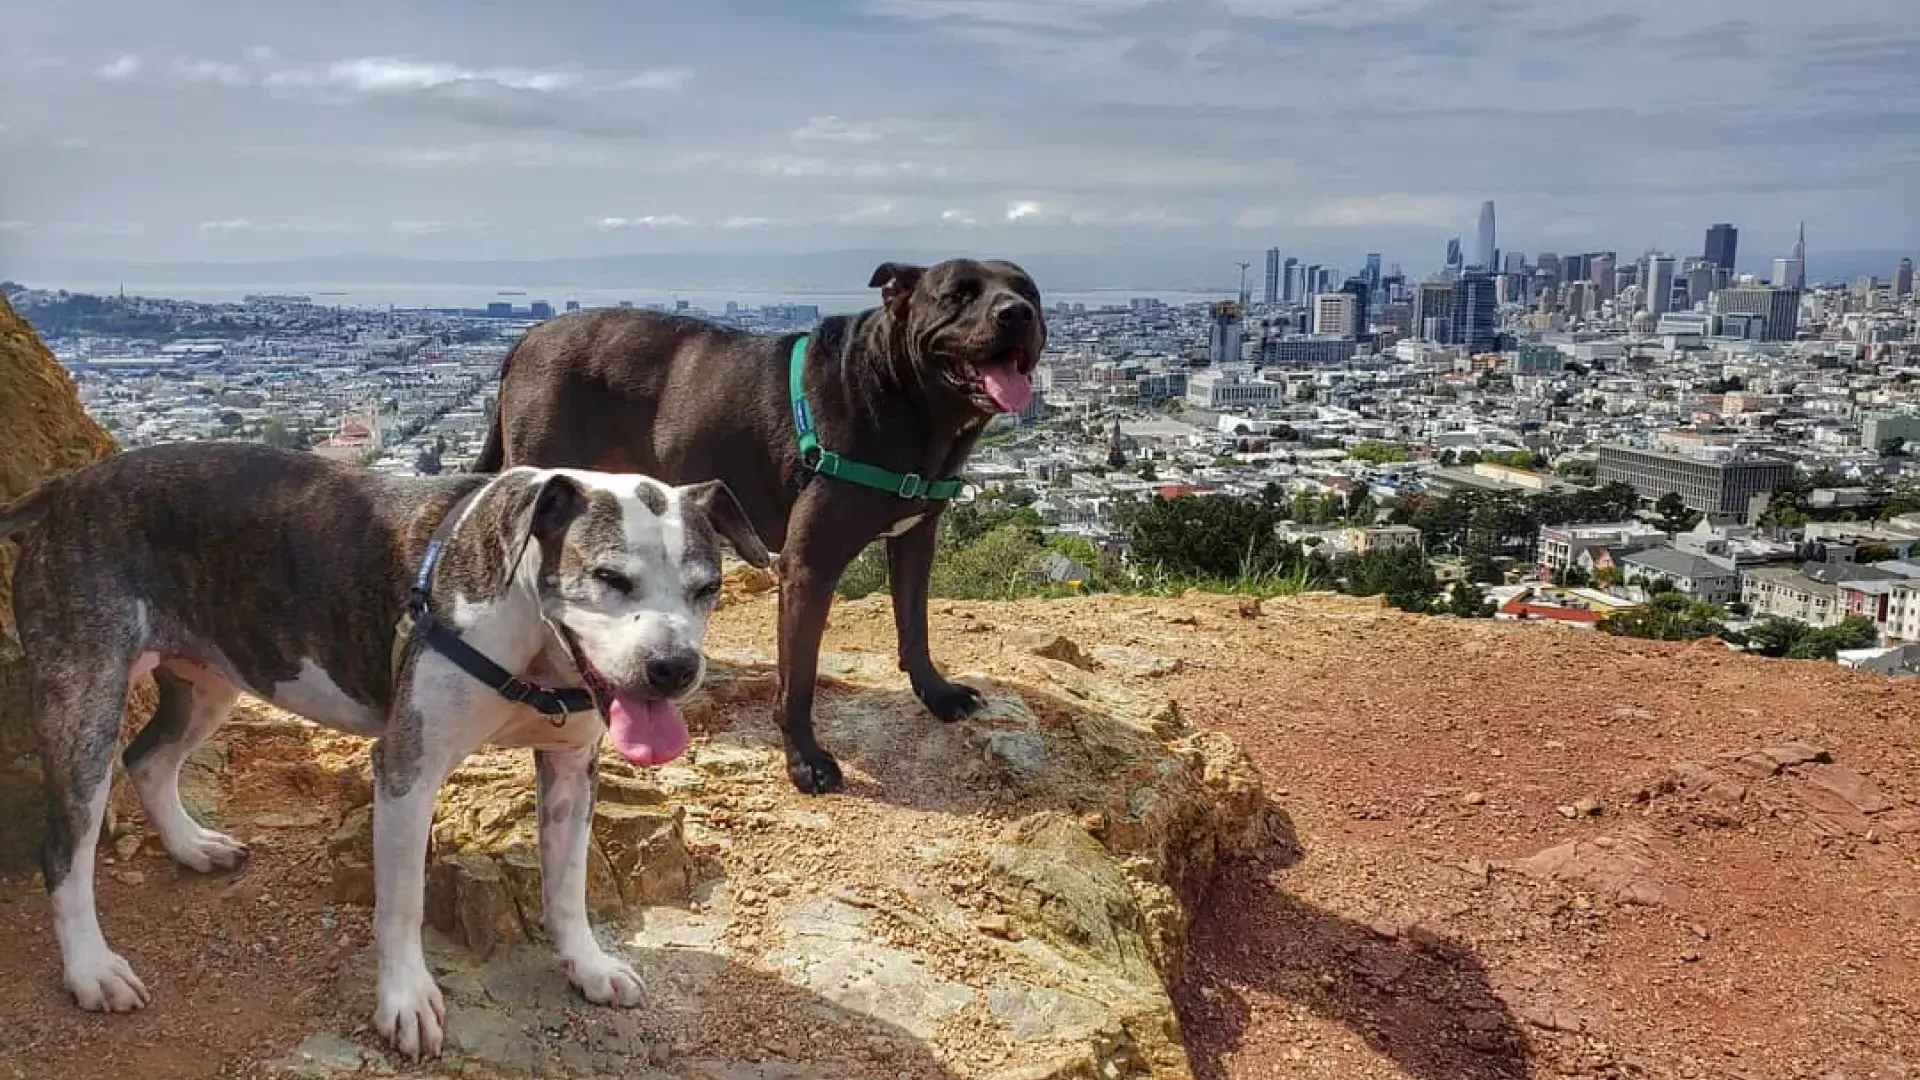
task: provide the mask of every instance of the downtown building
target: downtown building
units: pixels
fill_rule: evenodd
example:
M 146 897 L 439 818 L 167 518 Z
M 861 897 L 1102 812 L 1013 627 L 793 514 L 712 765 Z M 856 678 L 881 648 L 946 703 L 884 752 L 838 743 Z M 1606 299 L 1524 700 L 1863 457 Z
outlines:
M 1631 485 L 1643 500 L 1651 504 L 1667 494 L 1678 494 L 1689 509 L 1721 519 L 1746 517 L 1754 495 L 1769 494 L 1794 476 L 1795 466 L 1790 460 L 1742 453 L 1730 447 L 1703 448 L 1688 452 L 1609 445 L 1600 446 L 1596 476 L 1601 484 L 1619 482 Z
M 1757 339 L 1767 341 L 1793 341 L 1796 336 L 1801 293 L 1798 288 L 1773 286 L 1741 286 L 1717 291 L 1711 294 L 1709 311 L 1720 316 L 1736 315 L 1755 316 L 1764 320 L 1764 329 Z

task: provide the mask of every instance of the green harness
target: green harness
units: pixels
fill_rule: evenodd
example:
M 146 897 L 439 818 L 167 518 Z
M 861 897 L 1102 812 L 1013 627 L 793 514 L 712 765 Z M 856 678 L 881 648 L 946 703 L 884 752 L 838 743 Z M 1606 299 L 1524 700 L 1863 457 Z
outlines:
M 897 495 L 903 498 L 941 501 L 953 499 L 963 489 L 964 481 L 956 477 L 929 481 L 915 473 L 899 474 L 879 467 L 845 458 L 835 452 L 822 448 L 814 431 L 803 387 L 803 376 L 809 335 L 801 335 L 792 346 L 790 361 L 790 395 L 802 466 L 816 473 Z

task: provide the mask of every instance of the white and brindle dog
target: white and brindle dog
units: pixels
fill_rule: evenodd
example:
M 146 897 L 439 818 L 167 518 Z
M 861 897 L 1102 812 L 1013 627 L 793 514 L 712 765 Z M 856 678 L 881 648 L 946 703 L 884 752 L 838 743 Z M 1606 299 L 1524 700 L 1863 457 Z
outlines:
M 94 863 L 130 681 L 151 670 L 159 688 L 159 708 L 123 756 L 148 818 L 175 862 L 200 871 L 236 867 L 247 848 L 191 819 L 176 786 L 184 758 L 217 728 L 242 690 L 335 729 L 373 737 L 378 1030 L 405 1056 L 438 1055 L 445 1027 L 443 998 L 425 963 L 421 938 L 425 866 L 435 794 L 453 767 L 486 742 L 535 750 L 544 922 L 572 983 L 593 1003 L 636 1006 L 643 988 L 632 967 L 602 950 L 589 924 L 584 890 L 597 757 L 604 734 L 627 760 L 656 765 L 684 751 L 689 734 L 673 702 L 697 686 L 705 670 L 700 646 L 720 587 L 721 540 L 747 562 L 765 567 L 769 556 L 725 486 L 716 481 L 674 488 L 640 475 L 518 468 L 499 474 L 398 480 L 304 454 L 230 442 L 133 449 L 61 477 L 0 510 L 0 537 L 18 533 L 22 543 L 13 592 L 47 778 L 48 824 L 43 863 L 68 986 L 84 1009 L 130 1012 L 150 995 L 129 964 L 107 946 L 96 915 Z

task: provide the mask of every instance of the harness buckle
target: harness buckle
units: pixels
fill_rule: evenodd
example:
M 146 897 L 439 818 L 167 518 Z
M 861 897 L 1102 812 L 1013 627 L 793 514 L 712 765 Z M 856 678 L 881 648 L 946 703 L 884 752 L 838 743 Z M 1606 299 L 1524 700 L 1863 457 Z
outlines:
M 926 483 L 920 475 L 915 473 L 908 473 L 903 475 L 896 492 L 901 497 L 911 499 L 918 499 L 926 489 Z

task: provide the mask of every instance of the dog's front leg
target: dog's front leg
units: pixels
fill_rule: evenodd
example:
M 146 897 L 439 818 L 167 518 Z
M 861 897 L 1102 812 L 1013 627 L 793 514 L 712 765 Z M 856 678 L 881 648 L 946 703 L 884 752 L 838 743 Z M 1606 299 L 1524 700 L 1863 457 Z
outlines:
M 400 1053 L 413 1060 L 440 1055 L 445 1025 L 444 998 L 425 963 L 422 939 L 426 861 L 436 792 L 454 766 L 486 740 L 482 729 L 447 717 L 464 717 L 473 703 L 467 695 L 449 695 L 428 716 L 404 698 L 396 704 L 388 730 L 373 747 L 375 900 L 374 932 L 378 963 L 376 1027 Z
M 629 1007 L 640 1004 L 643 994 L 641 980 L 629 964 L 606 953 L 595 938 L 587 915 L 586 894 L 589 839 L 595 796 L 599 739 L 591 745 L 571 750 L 535 752 L 544 920 L 569 979 L 591 1003 Z M 587 722 L 575 717 L 573 723 Z
M 940 515 L 934 512 L 922 517 L 910 530 L 887 541 L 890 587 L 897 635 L 899 668 L 907 674 L 915 694 L 936 718 L 946 723 L 962 719 L 977 710 L 984 703 L 981 694 L 972 687 L 947 680 L 934 665 L 929 651 L 927 603 L 931 571 L 935 555 Z

